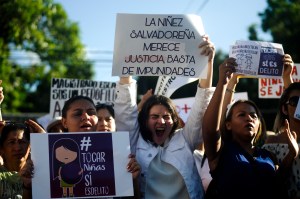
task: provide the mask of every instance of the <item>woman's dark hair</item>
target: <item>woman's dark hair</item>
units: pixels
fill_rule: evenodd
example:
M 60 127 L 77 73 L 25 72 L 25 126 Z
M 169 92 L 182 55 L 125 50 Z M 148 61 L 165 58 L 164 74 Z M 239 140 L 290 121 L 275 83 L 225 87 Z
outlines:
M 295 90 L 296 90 L 300 91 L 300 82 L 293 82 L 295 83 L 291 83 L 283 92 L 279 101 L 279 109 L 278 109 L 274 124 L 273 129 L 273 130 L 275 133 L 279 133 L 281 130 L 282 126 L 284 126 L 285 120 L 286 118 L 289 122 L 289 118 L 282 110 L 282 106 L 284 106 L 284 109 L 287 110 L 287 106 L 289 106 L 286 104 L 290 97 L 291 92 Z
M 115 106 L 112 104 L 104 103 L 100 103 L 96 105 L 96 110 L 98 113 L 98 110 L 104 109 L 108 110 L 108 111 L 113 118 L 115 118 L 114 109 L 113 107 Z
M 155 105 L 162 105 L 166 107 L 170 113 L 172 119 L 174 123 L 171 132 L 170 136 L 172 136 L 179 125 L 179 116 L 176 110 L 176 108 L 171 99 L 161 95 L 152 95 L 143 105 L 141 110 L 138 115 L 138 120 L 141 134 L 144 140 L 147 141 L 153 142 L 152 134 L 149 130 L 148 125 L 148 120 L 150 115 L 150 109 Z
M 64 105 L 62 111 L 62 117 L 65 118 L 66 118 L 67 114 L 67 112 L 72 104 L 76 101 L 81 100 L 86 100 L 88 101 L 96 108 L 94 103 L 92 99 L 86 96 L 78 95 L 79 96 L 74 96 L 67 100 Z
M 82 168 L 81 165 L 80 154 L 80 149 L 77 143 L 77 142 L 70 138 L 62 138 L 58 140 L 53 144 L 52 153 L 52 165 L 53 179 L 56 179 L 59 175 L 59 168 L 60 168 L 62 164 L 56 157 L 56 152 L 55 152 L 57 148 L 62 147 L 70 151 L 76 152 L 78 153 L 76 159 L 73 161 L 64 165 L 61 169 L 61 174 L 62 180 L 69 184 L 74 184 L 78 183 L 81 179 L 83 174 L 79 175 L 79 170 L 80 172 Z
M 254 108 L 260 122 L 260 126 L 258 131 L 254 140 L 254 145 L 257 146 L 261 146 L 264 144 L 266 137 L 266 125 L 263 117 L 260 110 L 254 102 L 250 100 L 243 100 L 241 99 L 234 102 L 233 103 L 229 108 L 228 113 L 226 111 L 226 117 L 224 121 L 221 126 L 222 134 L 222 138 L 225 140 L 231 140 L 232 138 L 231 130 L 230 132 L 226 127 L 226 122 L 231 121 L 232 118 L 233 108 L 239 104 L 244 103 L 248 104 Z
M 26 124 L 22 123 L 13 122 L 7 121 L 2 129 L 0 139 L 0 146 L 3 147 L 3 144 L 7 138 L 10 132 L 17 131 L 19 130 L 24 131 L 24 136 L 29 142 L 30 140 L 30 130 L 28 126 Z

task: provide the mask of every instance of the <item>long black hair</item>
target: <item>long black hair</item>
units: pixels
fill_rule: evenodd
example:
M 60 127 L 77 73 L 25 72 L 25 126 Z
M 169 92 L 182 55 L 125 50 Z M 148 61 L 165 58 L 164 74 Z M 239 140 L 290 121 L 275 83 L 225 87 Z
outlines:
M 79 96 L 74 96 L 67 100 L 64 105 L 62 111 L 62 117 L 65 118 L 66 118 L 67 114 L 67 112 L 72 104 L 76 101 L 81 100 L 86 100 L 90 102 L 95 108 L 96 110 L 96 107 L 93 100 L 90 98 L 86 96 L 78 95 Z

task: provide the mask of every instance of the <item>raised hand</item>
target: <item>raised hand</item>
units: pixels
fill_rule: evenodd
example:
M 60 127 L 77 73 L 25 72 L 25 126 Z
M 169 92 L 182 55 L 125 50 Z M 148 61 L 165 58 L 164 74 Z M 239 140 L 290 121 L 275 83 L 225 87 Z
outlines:
M 137 179 L 139 175 L 141 170 L 140 166 L 136 160 L 135 157 L 136 156 L 132 154 L 128 154 L 130 155 L 128 156 L 130 160 L 128 164 L 127 165 L 127 171 L 132 173 L 133 179 Z
M 219 82 L 225 84 L 227 84 L 229 82 L 233 75 L 233 72 L 235 72 L 235 67 L 237 66 L 236 59 L 234 58 L 227 58 L 219 67 Z
M 281 132 L 286 138 L 289 149 L 289 154 L 294 157 L 294 158 L 298 156 L 299 151 L 299 147 L 297 141 L 297 136 L 295 132 L 294 131 L 290 131 L 289 123 L 287 119 L 285 119 L 285 125 L 283 129 L 283 132 Z
M 39 125 L 39 124 L 34 121 L 30 119 L 29 119 L 26 121 L 24 122 L 29 126 L 30 130 L 30 133 L 46 133 L 46 132 L 43 128 L 43 127 Z
M 215 49 L 214 44 L 210 41 L 208 36 L 206 35 L 202 36 L 202 37 L 204 41 L 200 43 L 199 48 L 201 48 L 201 52 L 200 53 L 201 55 L 205 55 L 208 56 L 208 61 L 212 61 L 214 58 L 215 53 Z

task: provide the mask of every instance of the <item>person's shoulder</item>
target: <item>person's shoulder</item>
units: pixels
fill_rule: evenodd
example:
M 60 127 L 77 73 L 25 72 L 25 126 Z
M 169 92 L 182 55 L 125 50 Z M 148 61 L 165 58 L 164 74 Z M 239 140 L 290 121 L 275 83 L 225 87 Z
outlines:
M 266 139 L 265 144 L 280 143 L 285 143 L 285 141 L 283 135 L 279 133 L 280 134 L 276 134 L 275 133 L 271 134 L 268 134 L 267 138 Z

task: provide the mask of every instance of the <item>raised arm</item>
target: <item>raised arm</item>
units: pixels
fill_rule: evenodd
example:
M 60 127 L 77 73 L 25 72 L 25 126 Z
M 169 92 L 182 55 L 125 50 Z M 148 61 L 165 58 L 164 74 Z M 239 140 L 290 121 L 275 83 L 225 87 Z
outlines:
M 289 150 L 287 154 L 284 158 L 279 165 L 278 173 L 281 178 L 281 180 L 285 180 L 289 175 L 292 169 L 292 166 L 294 162 L 295 158 L 297 158 L 299 153 L 299 147 L 297 141 L 297 134 L 293 131 L 290 130 L 289 123 L 287 119 L 286 118 L 282 134 L 286 137 L 287 142 Z
M 131 148 L 131 152 L 135 155 L 135 149 L 138 137 L 139 129 L 137 118 L 138 117 L 138 113 L 136 101 L 136 81 L 130 76 L 128 77 L 120 77 L 120 81 L 118 82 L 116 87 L 117 93 L 117 97 L 115 101 L 114 107 L 115 115 L 116 127 L 117 131 L 129 131 Z
M 208 65 L 207 78 L 205 79 L 200 79 L 199 82 L 199 86 L 202 88 L 209 88 L 212 86 L 213 70 L 213 62 L 215 54 L 215 51 L 214 44 L 210 41 L 208 36 L 206 35 L 204 35 L 203 38 L 204 41 L 199 45 L 199 47 L 201 50 L 201 55 L 209 56 L 208 57 Z
M 220 126 L 222 111 L 223 102 L 228 82 L 232 78 L 232 74 L 235 70 L 236 63 L 234 58 L 227 58 L 219 67 L 219 79 L 217 84 L 216 89 L 208 106 L 203 118 L 203 135 L 205 150 L 208 160 L 211 171 L 215 169 L 217 165 L 219 156 L 218 157 L 218 153 L 221 148 L 221 135 Z
M 152 89 L 148 89 L 146 93 L 143 95 L 141 100 L 138 104 L 138 111 L 140 111 L 142 109 L 143 105 L 147 99 L 151 97 L 153 94 L 153 90 Z
M 283 57 L 283 70 L 282 79 L 283 77 L 284 88 L 287 88 L 292 82 L 293 84 L 292 73 L 292 72 L 294 64 L 292 58 L 289 54 L 285 54 Z
M 222 112 L 221 123 L 225 120 L 226 111 L 227 109 L 227 105 L 231 103 L 233 101 L 234 97 L 235 90 L 236 86 L 239 81 L 239 78 L 240 74 L 234 73 L 231 79 L 229 81 L 227 85 L 222 108 Z
M 184 133 L 185 137 L 189 144 L 192 150 L 198 148 L 199 143 L 203 142 L 202 135 L 202 121 L 204 113 L 210 100 L 214 90 L 211 86 L 212 86 L 213 66 L 213 60 L 215 53 L 215 49 L 213 43 L 209 39 L 207 35 L 203 36 L 203 41 L 199 44 L 200 54 L 208 57 L 208 71 L 206 79 L 199 79 L 199 83 L 197 88 L 197 92 L 195 97 L 195 101 L 192 107 L 186 123 L 184 127 Z

